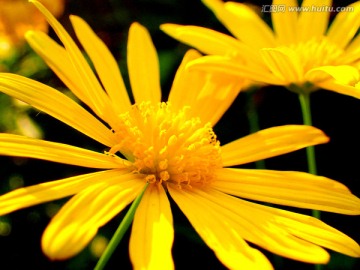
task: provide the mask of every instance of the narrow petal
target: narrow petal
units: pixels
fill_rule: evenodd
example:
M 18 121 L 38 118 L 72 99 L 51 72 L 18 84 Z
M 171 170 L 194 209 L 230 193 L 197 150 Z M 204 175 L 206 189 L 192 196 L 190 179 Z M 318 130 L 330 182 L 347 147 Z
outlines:
M 232 37 L 216 31 L 207 28 L 196 26 L 187 26 L 172 24 L 164 24 L 160 26 L 160 27 L 165 33 L 182 42 L 193 47 L 206 54 L 214 55 L 235 56 L 239 54 L 248 56 L 256 61 L 257 57 L 257 54 L 255 50 L 249 46 L 240 42 L 236 39 Z
M 159 65 L 157 53 L 152 41 L 149 33 L 144 27 L 137 23 L 133 23 L 130 28 L 128 37 L 127 58 L 128 69 L 132 90 L 136 103 L 141 103 L 142 101 L 161 102 L 160 74 L 159 73 Z
M 327 36 L 328 40 L 333 42 L 341 48 L 345 48 L 349 43 L 357 32 L 359 28 L 360 24 L 360 1 L 358 1 L 348 6 L 348 8 L 353 8 L 353 10 L 345 11 L 338 13 L 327 32 Z M 343 30 L 346 29 L 346 31 Z
M 155 270 L 162 269 L 174 269 L 174 264 L 171 253 L 174 236 L 173 223 L 170 205 L 169 201 L 163 188 L 161 185 L 150 185 L 145 192 L 143 197 L 136 211 L 131 233 L 129 251 L 134 270 L 143 269 Z
M 320 130 L 311 126 L 299 125 L 283 125 L 285 126 L 272 127 L 249 135 L 229 143 L 221 147 L 222 154 L 223 166 L 230 166 L 248 163 L 295 151 L 309 146 L 328 142 L 328 137 Z
M 86 22 L 78 16 L 69 16 L 76 34 L 79 40 L 92 61 L 104 87 L 108 94 L 112 102 L 117 113 L 122 113 L 130 108 L 131 104 L 117 63 L 111 53 L 106 46 L 96 35 Z
M 243 4 L 232 2 L 231 1 L 224 3 L 218 0 L 203 0 L 204 4 L 213 11 L 216 16 L 233 35 L 240 40 L 251 47 L 259 49 L 265 47 L 271 47 L 275 46 L 275 38 L 271 29 L 251 8 Z
M 303 75 L 304 71 L 302 62 L 297 53 L 293 50 L 287 47 L 281 47 L 277 48 L 262 49 L 260 52 L 263 59 L 265 63 L 271 72 L 286 84 L 289 84 L 293 82 L 303 82 Z
M 194 50 L 189 50 L 185 55 L 183 60 L 177 71 L 170 93 L 168 101 L 172 103 L 175 109 L 180 109 L 185 106 L 189 106 L 191 108 L 189 112 L 193 117 L 198 117 L 204 122 L 211 122 L 214 126 L 224 113 L 230 106 L 238 94 L 242 87 L 247 81 L 235 76 L 213 72 L 205 72 L 197 70 L 189 70 L 185 68 L 192 60 L 200 58 L 200 54 Z M 208 110 L 207 108 L 213 108 L 212 110 Z
M 86 89 L 84 89 L 80 79 L 79 79 L 77 74 L 65 49 L 54 41 L 48 35 L 43 32 L 37 31 L 28 31 L 25 36 L 27 41 L 32 48 L 46 63 L 55 73 L 66 86 L 83 102 L 87 105 L 94 110 L 93 105 L 89 98 L 88 98 Z
M 233 195 L 248 199 L 284 205 L 332 212 L 351 215 L 360 215 L 360 199 L 353 195 L 345 186 L 338 182 L 327 178 L 300 172 L 290 172 L 263 170 L 231 169 L 222 169 L 217 172 L 217 180 L 212 183 L 213 187 L 223 192 Z
M 285 12 L 271 12 L 271 17 L 272 23 L 276 37 L 277 45 L 288 45 L 296 42 L 296 35 L 297 31 L 296 27 L 298 16 L 298 12 L 289 12 L 287 7 L 298 7 L 298 0 L 290 0 L 286 1 L 286 5 L 285 6 L 284 1 L 280 0 L 274 0 L 272 5 L 278 7 L 286 7 Z
M 21 157 L 34 158 L 66 164 L 74 165 L 92 168 L 106 169 L 119 168 L 125 168 L 127 161 L 117 157 L 88 150 L 69 145 L 25 137 L 17 135 L 0 133 L 0 154 L 4 155 Z
M 111 123 L 115 121 L 113 118 L 114 114 L 111 102 L 106 94 L 103 90 L 100 84 L 80 50 L 72 39 L 63 27 L 43 5 L 37 1 L 33 0 L 30 0 L 43 14 L 56 33 L 57 35 L 64 45 L 78 78 L 82 82 L 83 87 L 87 92 L 87 96 L 91 103 L 95 113 L 107 122 Z
M 215 56 L 205 56 L 195 60 L 188 64 L 188 68 L 202 70 L 209 72 L 218 72 L 241 77 L 252 81 L 269 84 L 276 85 L 284 85 L 284 80 L 279 78 L 273 74 L 272 74 L 270 70 L 260 65 L 256 66 L 251 66 L 244 65 L 237 60 L 226 57 L 213 55 Z
M 75 255 L 83 249 L 92 239 L 96 234 L 99 228 L 105 224 L 126 207 L 141 191 L 144 186 L 144 182 L 139 179 L 135 179 L 133 175 L 126 175 L 127 180 L 112 182 L 110 186 L 106 179 L 94 184 L 90 185 L 70 199 L 60 210 L 51 221 L 44 233 L 42 239 L 42 248 L 45 254 L 51 259 L 56 260 L 66 259 Z
M 262 253 L 251 247 L 243 240 L 242 236 L 237 229 L 238 226 L 232 227 L 233 223 L 223 212 L 227 210 L 202 197 L 204 192 L 194 190 L 181 190 L 169 188 L 170 195 L 188 219 L 194 228 L 207 245 L 213 250 L 218 258 L 224 265 L 230 269 L 259 269 L 257 270 L 273 269 L 270 263 Z
M 31 186 L 17 189 L 4 195 L 0 196 L 0 216 L 28 207 L 46 202 L 55 200 L 69 196 L 78 193 L 83 190 L 88 186 L 102 181 L 106 179 L 110 181 L 111 179 L 119 181 L 123 178 L 121 175 L 126 173 L 128 171 L 114 170 L 107 170 L 109 171 L 104 171 L 86 174 L 67 178 L 60 180 L 52 181 Z
M 334 81 L 328 81 L 317 83 L 316 85 L 320 88 L 335 92 L 341 94 L 346 95 L 360 99 L 360 84 L 354 85 L 356 86 L 351 85 L 347 85 L 337 82 L 333 80 Z
M 360 247 L 354 240 L 339 231 L 312 217 L 257 204 L 239 199 L 208 188 L 207 190 L 197 192 L 198 197 L 203 197 L 205 203 L 209 209 L 222 214 L 214 220 L 227 220 L 228 226 L 241 235 L 247 240 L 281 256 L 309 263 L 327 263 L 329 260 L 329 255 L 320 245 L 349 256 L 360 257 Z M 200 204 L 199 200 L 196 200 L 196 205 Z
M 58 91 L 50 87 L 36 81 L 14 74 L 10 74 L 0 73 L 0 91 L 31 105 L 39 110 L 44 112 L 52 116 L 92 138 L 107 146 L 114 146 L 117 142 L 115 135 L 106 127 L 92 115 L 70 98 Z
M 300 42 L 309 40 L 313 38 L 317 38 L 323 36 L 328 26 L 330 13 L 328 8 L 331 8 L 332 0 L 325 0 L 321 1 L 315 0 L 304 0 L 302 4 L 303 11 L 299 15 L 296 31 L 297 35 L 297 41 Z M 311 11 L 306 11 L 307 8 Z

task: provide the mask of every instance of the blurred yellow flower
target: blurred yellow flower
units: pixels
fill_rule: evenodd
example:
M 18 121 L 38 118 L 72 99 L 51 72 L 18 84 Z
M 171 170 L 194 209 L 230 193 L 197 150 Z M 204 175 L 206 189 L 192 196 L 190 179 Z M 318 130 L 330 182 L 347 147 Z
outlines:
M 135 104 L 132 106 L 116 62 L 104 44 L 81 18 L 74 16 L 70 17 L 77 37 L 94 65 L 97 77 L 93 72 L 77 46 L 65 30 L 42 5 L 34 0 L 35 4 L 45 15 L 65 47 L 60 46 L 42 32 L 32 31 L 27 34 L 27 40 L 79 99 L 91 109 L 95 116 L 59 91 L 33 80 L 13 74 L 0 74 L 0 91 L 19 99 L 52 116 L 108 147 L 110 151 L 101 153 L 69 145 L 8 134 L 0 134 L 0 154 L 40 159 L 74 165 L 100 169 L 96 172 L 17 189 L 0 197 L 0 216 L 36 204 L 74 195 L 51 220 L 42 237 L 42 249 L 51 259 L 66 259 L 78 253 L 93 239 L 99 229 L 136 198 L 148 182 L 149 184 L 135 214 L 130 241 L 130 257 L 135 269 L 174 269 L 171 250 L 174 237 L 173 220 L 168 196 L 172 197 L 197 232 L 225 266 L 231 269 L 272 269 L 270 262 L 260 251 L 249 245 L 247 241 L 285 257 L 311 263 L 327 263 L 330 257 L 323 247 L 356 257 L 360 256 L 360 246 L 347 236 L 315 218 L 255 203 L 248 200 L 355 215 L 360 214 L 360 200 L 343 185 L 333 180 L 300 172 L 288 172 L 265 170 L 237 169 L 230 167 L 291 152 L 308 146 L 327 142 L 328 138 L 319 130 L 311 126 L 291 125 L 269 128 L 221 146 L 212 128 L 222 116 L 237 95 L 239 81 L 234 77 L 217 73 L 189 72 L 184 66 L 201 55 L 192 49 L 185 56 L 176 74 L 167 102 L 162 102 L 157 54 L 147 29 L 137 23 L 132 24 L 129 31 L 127 56 L 129 76 Z
M 25 40 L 24 36 L 27 30 L 39 30 L 47 32 L 48 24 L 44 16 L 30 3 L 26 0 L 0 0 L 0 57 L 7 55 L 11 51 L 13 46 L 17 46 L 23 44 Z M 57 18 L 64 12 L 64 0 L 41 0 L 40 2 L 44 4 Z
M 191 65 L 195 67 L 207 70 L 215 70 L 249 79 L 261 83 L 290 87 L 295 84 L 302 90 L 311 91 L 321 88 L 360 98 L 360 91 L 350 87 L 344 88 L 341 84 L 354 85 L 359 81 L 359 73 L 357 69 L 360 62 L 360 35 L 355 36 L 360 24 L 360 2 L 356 2 L 342 9 L 328 29 L 332 1 L 303 0 L 300 8 L 297 0 L 284 1 L 274 0 L 272 5 L 262 5 L 262 12 L 271 12 L 273 30 L 264 22 L 254 10 L 245 4 L 233 2 L 223 2 L 219 0 L 203 0 L 204 4 L 210 8 L 227 29 L 232 33 L 234 37 L 206 28 L 195 26 L 186 26 L 171 24 L 165 24 L 161 26 L 162 30 L 171 36 L 209 55 L 195 61 Z

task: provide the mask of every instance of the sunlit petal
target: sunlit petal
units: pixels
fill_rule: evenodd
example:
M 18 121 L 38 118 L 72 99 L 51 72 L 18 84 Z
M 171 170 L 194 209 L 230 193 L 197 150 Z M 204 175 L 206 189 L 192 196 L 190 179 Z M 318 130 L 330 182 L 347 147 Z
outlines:
M 244 137 L 229 143 L 221 147 L 223 163 L 224 166 L 230 166 L 243 164 L 295 151 L 303 148 L 309 146 L 328 142 L 328 137 L 320 130 L 311 126 L 297 125 L 286 125 L 266 129 Z
M 285 6 L 284 1 L 280 0 L 275 0 L 272 2 L 272 6 L 281 8 L 285 7 L 285 12 L 271 12 L 271 17 L 274 30 L 276 38 L 278 44 L 286 44 L 286 45 L 296 42 L 296 37 L 297 31 L 296 27 L 298 16 L 298 12 L 288 12 L 288 7 L 298 7 L 298 0 L 290 0 L 286 1 L 286 5 Z
M 130 244 L 129 250 L 132 263 L 135 270 L 140 269 L 152 269 L 156 270 L 161 269 L 174 269 L 174 264 L 172 259 L 171 250 L 174 237 L 173 222 L 169 201 L 163 188 L 161 185 L 150 185 L 147 189 L 136 211 L 131 233 Z

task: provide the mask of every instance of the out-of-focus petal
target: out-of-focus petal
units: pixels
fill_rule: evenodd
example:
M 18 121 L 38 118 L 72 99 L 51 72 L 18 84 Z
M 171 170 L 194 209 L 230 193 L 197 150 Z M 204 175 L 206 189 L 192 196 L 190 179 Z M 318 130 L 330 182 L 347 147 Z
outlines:
M 271 12 L 271 17 L 277 43 L 280 44 L 288 45 L 292 43 L 296 42 L 297 26 L 298 12 L 289 12 L 288 9 L 290 7 L 298 7 L 298 0 L 288 0 L 285 5 L 283 0 L 274 0 L 272 4 L 274 7 L 285 8 L 285 12 Z

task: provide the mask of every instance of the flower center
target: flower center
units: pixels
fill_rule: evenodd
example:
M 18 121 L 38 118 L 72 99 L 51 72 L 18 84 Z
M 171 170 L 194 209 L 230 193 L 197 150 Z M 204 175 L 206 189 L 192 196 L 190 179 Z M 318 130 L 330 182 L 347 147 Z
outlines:
M 185 107 L 178 111 L 174 112 L 170 103 L 159 103 L 155 105 L 148 102 L 144 102 L 132 106 L 131 110 L 119 116 L 122 124 L 113 132 L 118 136 L 120 143 L 112 147 L 108 153 L 113 154 L 119 151 L 123 155 L 132 162 L 134 173 L 144 174 L 144 179 L 150 183 L 155 183 L 167 185 L 174 184 L 180 188 L 184 186 L 202 185 L 210 182 L 214 176 L 214 170 L 222 166 L 220 151 L 220 144 L 215 135 L 210 124 L 202 124 L 199 118 L 191 118 L 188 114 L 190 107 Z
M 296 55 L 298 55 L 303 67 L 304 72 L 306 72 L 313 68 L 329 65 L 336 65 L 339 63 L 345 64 L 341 59 L 344 53 L 344 51 L 335 44 L 329 41 L 325 37 L 320 39 L 312 39 L 308 41 L 295 44 L 292 44 L 288 46 L 290 49 L 294 50 Z

